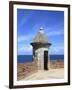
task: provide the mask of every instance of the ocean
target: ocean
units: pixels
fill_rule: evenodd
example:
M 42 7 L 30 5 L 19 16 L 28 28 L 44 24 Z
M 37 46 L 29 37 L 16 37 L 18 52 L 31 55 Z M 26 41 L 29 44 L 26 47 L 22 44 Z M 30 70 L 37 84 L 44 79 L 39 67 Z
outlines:
M 17 62 L 20 63 L 32 62 L 32 55 L 18 55 L 17 58 Z M 54 61 L 57 60 L 64 60 L 64 55 L 50 55 L 50 60 Z

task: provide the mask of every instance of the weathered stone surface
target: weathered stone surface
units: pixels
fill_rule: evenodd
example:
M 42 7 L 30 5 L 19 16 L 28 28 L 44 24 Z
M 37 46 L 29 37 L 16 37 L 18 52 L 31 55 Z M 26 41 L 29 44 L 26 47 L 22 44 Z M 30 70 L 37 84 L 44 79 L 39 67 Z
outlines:
M 51 61 L 50 64 L 50 68 L 54 68 L 52 69 L 59 68 L 64 68 L 64 61 L 60 60 L 58 60 L 54 62 Z
M 20 80 L 32 74 L 37 71 L 37 62 L 35 61 L 27 63 L 18 63 L 17 68 L 17 80 Z
M 17 68 L 17 80 L 19 80 L 23 79 L 32 74 L 38 71 L 38 70 L 42 70 L 40 69 L 38 69 L 38 65 L 37 60 L 32 62 L 26 63 L 18 63 Z M 64 68 L 64 64 L 63 60 L 58 60 L 60 61 L 54 61 L 56 62 L 49 61 L 48 64 L 49 70 L 52 69 Z

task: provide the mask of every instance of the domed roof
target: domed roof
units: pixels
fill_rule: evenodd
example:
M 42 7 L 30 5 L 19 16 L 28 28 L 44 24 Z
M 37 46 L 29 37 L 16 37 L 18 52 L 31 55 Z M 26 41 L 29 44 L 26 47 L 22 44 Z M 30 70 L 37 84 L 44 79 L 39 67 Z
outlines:
M 36 37 L 35 37 L 33 42 L 37 43 L 36 42 L 44 43 L 48 43 L 48 38 L 45 34 L 43 28 L 41 27 Z

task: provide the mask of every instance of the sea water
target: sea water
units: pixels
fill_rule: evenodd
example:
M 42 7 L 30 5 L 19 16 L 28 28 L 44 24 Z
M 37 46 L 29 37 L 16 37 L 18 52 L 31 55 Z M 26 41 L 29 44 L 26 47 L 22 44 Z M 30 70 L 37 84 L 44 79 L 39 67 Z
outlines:
M 20 63 L 32 62 L 32 55 L 18 55 L 17 58 L 17 62 Z M 60 60 L 64 60 L 64 55 L 50 55 L 50 59 L 51 61 Z

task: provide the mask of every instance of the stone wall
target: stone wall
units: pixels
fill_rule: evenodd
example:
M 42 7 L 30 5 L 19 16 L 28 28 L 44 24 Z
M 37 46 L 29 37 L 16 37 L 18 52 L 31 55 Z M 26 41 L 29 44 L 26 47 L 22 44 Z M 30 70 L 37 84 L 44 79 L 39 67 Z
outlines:
M 35 61 L 31 62 L 25 63 L 18 63 L 17 68 L 17 80 L 19 80 L 23 79 L 28 76 L 34 73 L 35 71 L 36 73 L 38 69 L 37 68 L 37 62 Z
M 64 68 L 64 61 L 63 60 L 60 60 L 56 61 L 53 62 L 51 60 L 50 63 L 49 66 L 50 64 L 50 69 L 53 69 Z
M 38 71 L 39 70 L 38 67 L 38 63 L 36 59 L 35 61 L 26 63 L 18 63 L 17 68 L 17 80 L 19 80 L 23 79 L 28 76 Z M 48 64 L 49 69 L 47 70 L 53 69 L 64 68 L 64 64 L 63 60 L 59 60 L 57 61 L 56 61 L 52 62 L 54 61 L 49 61 Z

